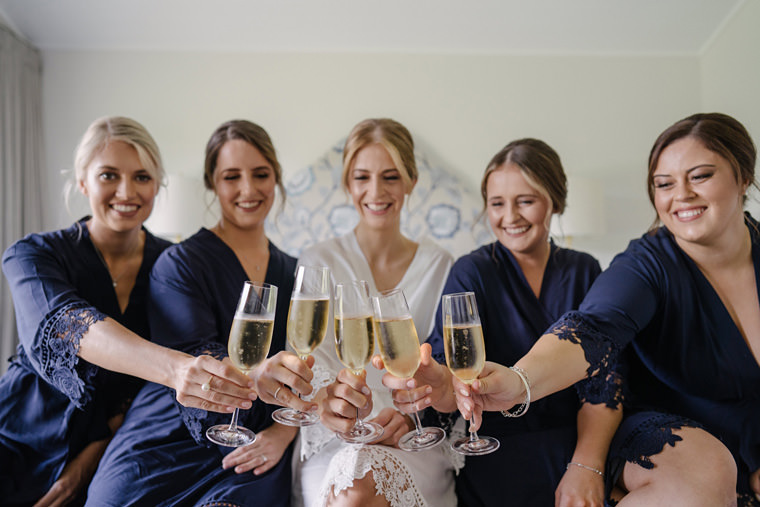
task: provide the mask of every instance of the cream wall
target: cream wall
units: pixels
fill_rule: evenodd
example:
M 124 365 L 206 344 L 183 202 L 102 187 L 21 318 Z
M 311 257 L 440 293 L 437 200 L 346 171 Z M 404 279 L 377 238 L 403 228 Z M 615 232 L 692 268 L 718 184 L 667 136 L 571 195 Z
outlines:
M 406 124 L 433 160 L 455 172 L 476 192 L 484 165 L 507 141 L 524 136 L 542 137 L 560 153 L 568 174 L 596 177 L 604 181 L 608 232 L 602 237 L 576 238 L 574 246 L 594 252 L 605 265 L 613 254 L 625 247 L 627 240 L 642 233 L 653 217 L 644 190 L 645 159 L 654 137 L 667 125 L 699 108 L 701 94 L 699 58 L 690 56 L 652 57 L 468 55 L 188 53 L 70 52 L 44 52 L 44 111 L 46 154 L 50 174 L 45 224 L 49 229 L 67 225 L 73 218 L 61 213 L 61 170 L 70 168 L 73 148 L 89 122 L 100 115 L 130 115 L 145 124 L 159 142 L 168 171 L 195 175 L 201 172 L 203 149 L 208 136 L 219 123 L 240 116 L 264 125 L 273 138 L 286 172 L 306 166 L 342 137 L 357 121 L 370 116 L 390 116 Z
M 701 59 L 702 106 L 704 110 L 725 112 L 737 118 L 748 128 L 756 144 L 760 144 L 760 32 L 757 28 L 760 24 L 760 0 L 747 0 L 739 9 L 705 52 Z M 758 194 L 757 189 L 754 193 L 754 199 L 750 201 L 748 207 L 756 218 L 760 217 L 760 204 L 757 198 Z

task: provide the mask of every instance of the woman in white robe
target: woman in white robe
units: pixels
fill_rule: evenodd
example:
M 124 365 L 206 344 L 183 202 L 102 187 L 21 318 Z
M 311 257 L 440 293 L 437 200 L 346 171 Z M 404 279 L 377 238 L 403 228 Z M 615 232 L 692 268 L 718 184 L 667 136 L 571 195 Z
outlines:
M 333 284 L 365 279 L 372 294 L 397 287 L 404 290 L 420 340 L 424 341 L 431 331 L 439 298 L 453 260 L 450 254 L 427 238 L 415 243 L 400 232 L 400 216 L 404 200 L 414 187 L 417 175 L 411 135 L 400 123 L 387 119 L 370 119 L 359 123 L 351 132 L 345 145 L 343 183 L 359 213 L 359 222 L 354 231 L 342 237 L 325 241 L 305 250 L 298 262 L 302 265 L 322 265 L 330 267 Z M 332 321 L 324 341 L 314 353 L 314 384 L 323 424 L 301 428 L 300 451 L 294 455 L 294 504 L 308 507 L 325 505 L 402 506 L 452 506 L 456 504 L 454 489 L 454 458 L 445 444 L 422 452 L 401 451 L 396 445 L 400 437 L 414 427 L 411 419 L 394 408 L 389 390 L 381 384 L 382 372 L 367 364 L 366 384 L 371 391 L 371 411 L 364 419 L 381 424 L 385 432 L 378 443 L 367 445 L 349 444 L 339 439 L 334 432 L 353 425 L 357 409 L 344 400 L 335 397 L 327 386 L 335 384 L 337 375 L 343 369 L 335 350 Z

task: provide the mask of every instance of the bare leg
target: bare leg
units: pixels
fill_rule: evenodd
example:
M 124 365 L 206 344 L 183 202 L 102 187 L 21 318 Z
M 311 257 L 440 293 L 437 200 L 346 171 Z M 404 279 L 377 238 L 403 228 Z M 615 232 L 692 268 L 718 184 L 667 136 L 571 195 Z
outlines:
M 376 484 L 371 470 L 363 478 L 354 480 L 353 485 L 349 488 L 342 490 L 337 496 L 333 494 L 329 495 L 326 506 L 331 507 L 389 507 L 389 503 L 385 497 L 376 493 Z
M 704 430 L 688 427 L 673 431 L 684 439 L 673 447 L 666 445 L 662 452 L 650 458 L 656 467 L 649 470 L 633 463 L 626 463 L 621 479 L 621 486 L 628 492 L 618 505 L 622 507 L 644 506 L 651 507 L 727 507 L 736 505 L 736 488 L 737 472 L 736 465 L 730 452 L 720 441 Z

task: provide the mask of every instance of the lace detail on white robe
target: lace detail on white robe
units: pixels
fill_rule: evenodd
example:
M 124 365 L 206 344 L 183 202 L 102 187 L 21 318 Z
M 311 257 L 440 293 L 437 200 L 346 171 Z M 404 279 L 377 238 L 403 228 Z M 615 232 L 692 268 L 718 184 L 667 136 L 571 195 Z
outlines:
M 313 425 L 300 428 L 300 457 L 302 461 L 307 459 L 317 453 L 329 442 L 336 437 L 335 433 L 321 424 Z M 312 370 L 314 376 L 311 383 L 313 387 L 312 395 L 303 397 L 308 400 L 314 397 L 319 390 L 334 382 L 336 378 L 336 374 L 328 369 L 323 367 L 316 363 Z
M 381 446 L 343 447 L 332 459 L 325 476 L 329 479 L 323 486 L 320 496 L 322 506 L 326 503 L 328 496 L 332 492 L 337 494 L 353 485 L 354 480 L 362 478 L 371 470 L 376 484 L 376 493 L 385 497 L 391 507 L 427 507 L 428 505 L 414 482 L 410 471 L 405 464 Z
M 444 451 L 444 453 L 454 468 L 455 474 L 458 475 L 460 471 L 465 465 L 465 455 L 458 453 L 451 448 L 451 443 L 461 438 L 465 437 L 466 433 L 465 429 L 466 423 L 463 418 L 459 417 L 451 428 L 446 428 L 447 434 L 446 440 L 441 445 Z

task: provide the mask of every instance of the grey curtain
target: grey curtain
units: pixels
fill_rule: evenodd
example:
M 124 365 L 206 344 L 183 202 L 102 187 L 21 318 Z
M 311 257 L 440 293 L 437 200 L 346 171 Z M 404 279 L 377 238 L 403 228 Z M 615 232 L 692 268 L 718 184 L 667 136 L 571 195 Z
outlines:
M 40 52 L 0 21 L 0 209 L 2 213 L 0 220 L 0 247 L 4 250 L 27 233 L 41 230 L 42 224 L 41 174 L 43 170 L 42 125 L 41 59 Z M 7 370 L 7 358 L 14 353 L 17 342 L 17 334 L 12 301 L 7 281 L 3 275 L 0 279 L 0 374 Z

